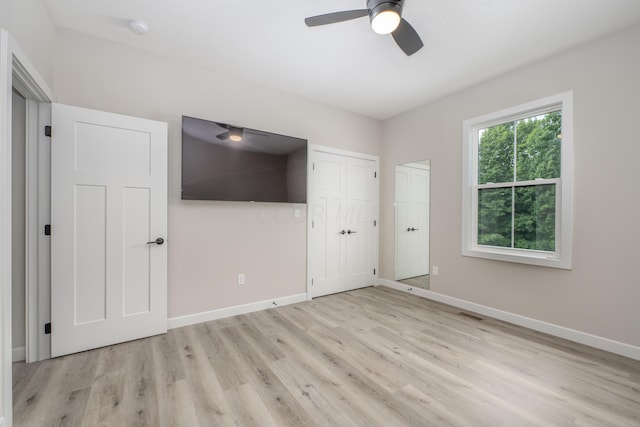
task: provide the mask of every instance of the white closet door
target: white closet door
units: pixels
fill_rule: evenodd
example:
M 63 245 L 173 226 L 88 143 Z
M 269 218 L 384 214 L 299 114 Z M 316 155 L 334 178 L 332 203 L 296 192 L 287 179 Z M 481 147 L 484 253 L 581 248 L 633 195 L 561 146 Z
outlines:
M 309 263 L 312 282 L 310 294 L 314 297 L 350 290 L 375 284 L 375 272 L 377 257 L 377 222 L 378 197 L 377 168 L 379 163 L 375 160 L 322 151 L 313 151 L 310 181 L 310 192 L 309 209 L 311 222 L 309 252 Z
M 167 225 L 167 127 L 165 123 L 57 104 L 52 105 L 51 211 L 52 225 L 51 250 L 52 356 L 58 356 L 167 332 L 167 257 L 166 244 L 157 238 L 166 239 Z
M 347 191 L 345 216 L 346 240 L 346 290 L 374 285 L 374 271 L 376 258 L 374 241 L 375 231 L 374 221 L 376 218 L 377 200 L 375 196 L 376 170 L 376 164 L 372 160 L 353 158 L 347 158 Z
M 343 218 L 346 196 L 346 158 L 331 153 L 316 153 L 311 171 L 311 191 L 312 197 L 309 208 L 312 224 L 310 239 L 310 250 L 313 255 L 310 264 L 313 280 L 313 296 L 317 296 L 346 291 L 345 262 L 346 264 L 345 251 L 346 237 Z

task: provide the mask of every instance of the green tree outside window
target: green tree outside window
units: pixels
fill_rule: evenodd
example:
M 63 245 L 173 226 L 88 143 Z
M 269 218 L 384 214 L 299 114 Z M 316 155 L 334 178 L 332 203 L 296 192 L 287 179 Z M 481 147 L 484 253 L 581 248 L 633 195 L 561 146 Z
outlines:
M 490 127 L 480 130 L 478 153 L 478 244 L 492 246 L 553 252 L 555 248 L 556 188 L 553 184 L 535 184 L 535 180 L 559 178 L 561 173 L 561 139 L 562 119 L 560 110 L 539 116 L 531 117 Z

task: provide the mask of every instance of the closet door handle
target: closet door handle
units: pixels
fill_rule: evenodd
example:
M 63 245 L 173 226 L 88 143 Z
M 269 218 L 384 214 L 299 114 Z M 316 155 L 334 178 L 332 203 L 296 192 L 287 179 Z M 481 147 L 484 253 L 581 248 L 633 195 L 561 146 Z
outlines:
M 358 233 L 355 231 L 349 230 L 348 229 L 347 234 L 354 234 Z
M 160 237 L 153 241 L 147 242 L 148 245 L 153 244 L 162 245 L 164 243 L 164 239 Z
M 343 235 L 347 233 L 345 230 L 343 230 L 338 233 L 342 235 Z

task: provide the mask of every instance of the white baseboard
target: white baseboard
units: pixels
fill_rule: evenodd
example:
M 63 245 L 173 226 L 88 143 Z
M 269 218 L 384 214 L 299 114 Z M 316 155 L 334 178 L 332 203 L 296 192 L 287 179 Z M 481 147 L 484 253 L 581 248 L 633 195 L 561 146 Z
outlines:
M 409 293 L 476 313 L 558 337 L 634 359 L 640 361 L 640 347 L 579 331 L 554 324 L 534 319 L 475 303 L 441 294 L 427 290 L 410 286 L 386 279 L 379 279 L 378 284 Z
M 25 361 L 26 359 L 26 347 L 20 347 L 16 348 L 12 348 L 12 361 L 15 362 Z
M 168 329 L 172 329 L 233 316 L 286 305 L 307 301 L 307 293 L 283 297 L 246 304 L 182 316 L 174 317 L 168 319 Z

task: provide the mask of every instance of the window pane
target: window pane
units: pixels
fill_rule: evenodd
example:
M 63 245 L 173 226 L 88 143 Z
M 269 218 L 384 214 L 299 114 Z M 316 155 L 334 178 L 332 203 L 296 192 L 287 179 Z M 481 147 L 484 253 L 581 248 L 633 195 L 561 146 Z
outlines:
M 561 112 L 557 111 L 518 121 L 516 125 L 517 147 L 517 158 L 516 169 L 517 181 L 535 180 L 536 178 L 551 179 L 560 177 L 561 161 L 561 131 L 562 127 Z
M 483 129 L 479 131 L 478 184 L 484 184 L 490 182 L 496 183 L 505 182 L 513 182 L 514 176 L 514 122 L 507 123 Z
M 512 208 L 513 188 L 500 188 L 496 189 L 478 189 L 478 245 L 484 245 L 506 247 L 512 247 L 511 239 L 512 237 Z
M 515 247 L 519 249 L 526 249 L 548 251 L 555 252 L 555 223 L 556 185 L 544 185 L 515 187 L 515 208 L 514 231 Z

